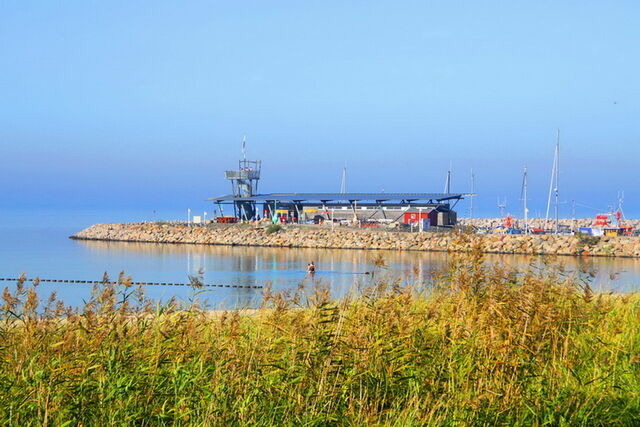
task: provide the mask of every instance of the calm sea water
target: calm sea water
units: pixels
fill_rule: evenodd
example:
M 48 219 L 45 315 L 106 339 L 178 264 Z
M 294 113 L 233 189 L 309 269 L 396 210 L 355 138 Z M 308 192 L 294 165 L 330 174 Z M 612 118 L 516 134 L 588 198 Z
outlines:
M 23 272 L 28 276 L 55 279 L 100 280 L 106 271 L 112 279 L 117 278 L 120 271 L 124 271 L 136 281 L 188 283 L 188 276 L 203 270 L 205 284 L 271 285 L 274 290 L 294 289 L 301 284 L 309 288 L 315 284 L 327 285 L 335 296 L 342 295 L 355 286 L 367 285 L 372 277 L 364 273 L 374 271 L 375 275 L 408 282 L 428 280 L 432 272 L 445 267 L 451 255 L 440 253 L 272 248 L 265 248 L 75 241 L 67 237 L 82 228 L 69 225 L 47 226 L 13 224 L 0 227 L 0 277 L 16 277 Z M 590 271 L 593 275 L 593 286 L 597 291 L 635 292 L 640 290 L 640 261 L 631 259 L 554 257 L 548 258 L 504 255 L 487 257 L 487 263 L 517 267 L 540 266 L 545 262 L 561 266 L 569 271 Z M 192 298 L 205 299 L 213 307 L 253 307 L 260 303 L 262 291 L 258 289 L 205 288 L 197 293 L 190 287 L 166 286 L 147 286 L 147 296 L 161 300 L 176 297 L 186 300 Z M 42 283 L 39 288 L 43 296 L 54 290 L 68 304 L 79 305 L 90 296 L 90 285 Z M 311 261 L 316 263 L 318 271 L 314 278 L 306 276 L 306 264 Z M 381 255 L 387 267 L 375 267 L 374 262 Z M 0 282 L 1 286 L 13 286 L 12 282 Z

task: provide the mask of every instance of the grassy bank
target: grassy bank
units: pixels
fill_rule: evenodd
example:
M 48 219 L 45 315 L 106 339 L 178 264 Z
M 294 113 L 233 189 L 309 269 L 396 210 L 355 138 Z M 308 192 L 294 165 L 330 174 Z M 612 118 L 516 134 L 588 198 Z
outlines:
M 71 424 L 274 424 L 307 425 L 380 423 L 401 425 L 462 422 L 479 425 L 516 424 L 592 425 L 601 423 L 636 424 L 640 422 L 640 298 L 636 295 L 593 295 L 587 285 L 549 272 L 521 274 L 511 271 L 484 268 L 479 253 L 458 257 L 428 291 L 383 282 L 349 298 L 333 302 L 325 289 L 300 289 L 287 295 L 265 295 L 265 308 L 250 312 L 213 313 L 192 305 L 169 304 L 159 307 L 146 300 L 139 290 L 128 287 L 101 287 L 84 307 L 74 312 L 52 298 L 39 305 L 36 287 L 20 283 L 16 292 L 5 291 L 0 324 L 0 422 L 4 425 Z

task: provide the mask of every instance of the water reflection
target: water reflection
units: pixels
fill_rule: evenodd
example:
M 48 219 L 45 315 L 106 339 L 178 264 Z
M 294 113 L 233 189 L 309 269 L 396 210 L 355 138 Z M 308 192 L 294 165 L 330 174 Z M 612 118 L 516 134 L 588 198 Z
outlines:
M 113 279 L 123 270 L 137 281 L 188 283 L 188 275 L 195 275 L 202 268 L 205 283 L 260 286 L 271 283 L 274 291 L 294 289 L 302 283 L 308 292 L 315 285 L 327 285 L 334 296 L 341 296 L 354 287 L 365 286 L 372 281 L 372 275 L 363 274 L 374 271 L 376 279 L 382 276 L 388 279 L 422 283 L 430 279 L 431 273 L 446 266 L 452 256 L 445 253 L 347 250 L 299 249 L 127 243 L 70 240 L 66 237 L 76 231 L 52 228 L 18 229 L 3 229 L 3 239 L 0 245 L 0 277 L 16 277 L 24 271 L 31 277 L 59 279 L 100 280 L 106 270 Z M 640 261 L 634 259 L 610 258 L 534 257 L 505 255 L 491 255 L 486 258 L 488 264 L 522 268 L 531 265 L 540 268 L 546 263 L 563 266 L 568 271 L 594 272 L 593 286 L 596 291 L 634 292 L 640 290 Z M 261 289 L 207 288 L 195 290 L 184 286 L 149 286 L 146 290 L 148 296 L 156 300 L 166 300 L 172 297 L 183 299 L 207 299 L 212 307 L 254 307 L 260 304 L 262 293 Z M 90 297 L 90 286 L 76 284 L 42 283 L 38 291 L 44 299 L 53 290 L 68 304 L 79 305 Z M 313 260 L 318 269 L 313 279 L 306 275 L 306 265 Z M 381 256 L 387 268 L 377 268 L 375 260 Z
M 185 281 L 187 274 L 195 274 L 202 268 L 205 283 L 249 285 L 253 286 L 271 284 L 274 290 L 291 289 L 302 283 L 308 286 L 311 282 L 306 272 L 306 265 L 311 261 L 315 262 L 317 270 L 314 280 L 328 283 L 334 296 L 342 295 L 355 285 L 365 285 L 372 277 L 367 272 L 375 272 L 377 277 L 423 282 L 429 279 L 433 271 L 445 267 L 453 255 L 444 253 L 349 250 L 213 246 L 82 241 L 77 243 L 93 256 L 113 264 L 121 263 L 121 267 L 138 280 L 153 281 Z M 551 266 L 564 269 L 571 274 L 580 274 L 584 277 L 592 277 L 592 287 L 599 291 L 633 292 L 640 290 L 640 262 L 634 259 L 616 258 L 541 257 L 513 255 L 487 255 L 486 262 L 490 265 L 503 265 L 516 268 L 545 268 Z M 226 295 L 227 303 L 246 305 L 255 304 L 262 292 L 252 289 L 237 289 L 233 295 Z M 383 268 L 376 267 L 376 261 L 380 257 L 387 266 Z

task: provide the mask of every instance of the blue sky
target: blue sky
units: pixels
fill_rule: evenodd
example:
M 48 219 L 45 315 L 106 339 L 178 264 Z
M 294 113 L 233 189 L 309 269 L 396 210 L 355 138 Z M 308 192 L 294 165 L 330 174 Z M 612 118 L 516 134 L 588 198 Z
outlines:
M 640 154 L 640 58 L 638 54 L 640 2 L 558 1 L 415 2 L 331 1 L 316 2 L 112 1 L 0 1 L 0 209 L 51 209 L 131 211 L 140 215 L 207 209 L 204 198 L 230 192 L 222 171 L 237 164 L 243 134 L 248 136 L 249 157 L 264 160 L 262 191 L 338 191 L 342 165 L 347 162 L 349 191 L 442 191 L 449 162 L 453 165 L 453 191 L 470 191 L 470 169 L 475 169 L 478 215 L 497 215 L 496 198 L 507 196 L 510 212 L 520 215 L 519 197 L 523 165 L 529 166 L 531 210 L 544 212 L 556 129 L 561 129 L 561 193 L 563 215 L 570 215 L 570 201 L 603 209 L 615 201 L 618 191 L 624 190 L 626 214 L 640 216 L 637 164 Z M 589 217 L 597 212 L 585 209 L 577 213 Z

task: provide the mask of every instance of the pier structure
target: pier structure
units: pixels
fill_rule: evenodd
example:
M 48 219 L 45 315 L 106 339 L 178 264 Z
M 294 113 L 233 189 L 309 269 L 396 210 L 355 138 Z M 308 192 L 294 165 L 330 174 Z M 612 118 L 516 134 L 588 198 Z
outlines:
M 455 205 L 468 194 L 451 193 L 449 189 L 442 193 L 349 193 L 345 192 L 335 193 L 259 193 L 258 189 L 262 162 L 244 159 L 239 161 L 238 170 L 229 170 L 224 174 L 231 183 L 232 193 L 207 199 L 215 204 L 220 217 L 225 217 L 224 206 L 233 207 L 233 217 L 239 220 L 256 220 L 262 218 L 270 218 L 274 221 L 301 223 L 331 221 L 368 222 L 391 223 L 395 222 L 408 223 L 419 222 L 421 227 L 437 226 L 446 227 L 456 225 L 457 215 L 454 209 Z
M 216 197 L 208 199 L 216 204 L 222 213 L 224 205 L 232 205 L 236 216 L 242 220 L 258 219 L 262 217 L 276 218 L 281 222 L 295 222 L 352 221 L 401 222 L 410 223 L 423 220 L 428 222 L 427 226 L 451 226 L 457 223 L 457 215 L 453 208 L 457 202 L 463 198 L 465 194 L 443 193 L 269 193 L 241 197 L 230 195 Z M 262 215 L 258 213 L 260 204 Z

